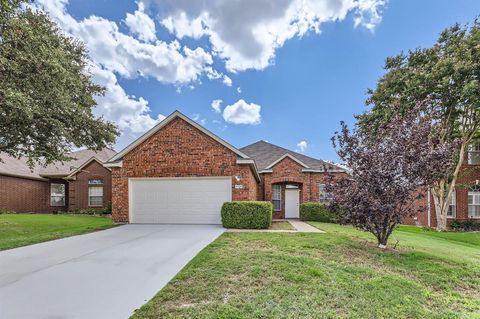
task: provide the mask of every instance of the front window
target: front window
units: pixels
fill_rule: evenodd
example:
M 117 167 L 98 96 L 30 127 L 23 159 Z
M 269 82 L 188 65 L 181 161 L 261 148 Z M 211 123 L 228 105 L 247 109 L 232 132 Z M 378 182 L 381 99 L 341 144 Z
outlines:
M 281 209 L 281 185 L 272 185 L 272 200 L 273 206 L 275 211 L 280 211 Z
M 103 180 L 99 179 L 91 179 L 93 180 L 89 180 L 88 197 L 88 205 L 91 206 L 103 206 Z
M 468 148 L 468 157 L 467 155 L 469 165 L 480 165 L 480 142 L 477 142 L 470 144 Z
M 52 183 L 50 186 L 50 202 L 51 206 L 65 206 L 65 184 L 56 183 Z
M 319 201 L 322 203 L 328 202 L 332 199 L 332 195 L 326 191 L 326 184 L 319 184 Z
M 447 217 L 450 218 L 455 218 L 456 216 L 456 194 L 454 190 L 452 193 L 451 199 L 447 213 Z
M 476 185 L 472 186 L 468 193 L 468 210 L 469 218 L 480 218 L 480 185 Z

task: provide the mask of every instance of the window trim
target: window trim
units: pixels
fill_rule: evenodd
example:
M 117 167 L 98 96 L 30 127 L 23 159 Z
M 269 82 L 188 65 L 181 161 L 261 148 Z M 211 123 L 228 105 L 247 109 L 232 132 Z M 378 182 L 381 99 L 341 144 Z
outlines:
M 88 190 L 88 206 L 91 207 L 103 207 L 104 203 L 104 188 L 103 184 L 92 184 L 94 185 L 89 185 Z M 92 189 L 93 188 L 101 188 L 102 190 L 102 195 L 100 196 L 91 196 L 90 193 L 90 189 Z M 91 198 L 93 197 L 101 197 L 101 204 L 92 204 L 91 202 Z
M 450 217 L 448 214 L 448 209 L 447 212 L 447 218 L 450 219 L 456 219 L 456 191 L 453 191 L 452 194 L 451 201 L 449 205 L 449 210 L 452 205 L 453 207 L 453 213 Z
M 470 165 L 480 165 L 480 142 L 476 141 L 474 142 L 473 142 L 468 146 L 467 157 L 467 164 Z M 475 163 L 473 163 L 471 155 L 473 155 L 474 153 L 479 160 L 479 162 Z
M 53 207 L 65 207 L 66 205 L 66 185 L 62 183 L 56 183 L 52 182 L 51 184 L 50 182 L 50 206 Z M 55 185 L 59 185 L 63 186 L 63 195 L 53 195 L 52 192 L 52 186 L 54 186 Z M 52 202 L 52 198 L 63 198 L 63 204 L 59 205 Z
M 325 188 L 326 186 L 327 185 L 323 183 L 319 183 L 319 202 L 322 203 L 327 203 L 331 201 L 332 199 L 332 195 L 324 190 L 324 192 L 322 192 L 322 184 Z
M 88 180 L 88 184 L 89 186 L 93 186 L 104 185 L 103 179 L 99 178 L 95 178 L 97 179 L 90 179 Z
M 282 186 L 279 184 L 273 184 L 272 187 L 272 202 L 274 211 L 281 211 L 282 209 Z M 275 195 L 276 193 L 274 189 L 277 188 L 278 186 L 278 199 L 275 199 Z M 278 204 L 279 208 L 277 210 L 275 207 L 275 202 L 278 201 L 279 205 Z
M 468 209 L 468 218 L 473 219 L 480 219 L 480 215 L 476 216 L 471 215 L 470 212 L 470 207 L 475 206 L 476 206 L 480 207 L 480 185 L 473 185 L 470 189 L 468 193 L 468 199 L 467 203 Z M 474 198 L 477 197 L 478 199 L 479 200 L 475 203 L 473 203 L 473 198 Z M 472 204 L 470 204 L 470 196 L 472 196 Z

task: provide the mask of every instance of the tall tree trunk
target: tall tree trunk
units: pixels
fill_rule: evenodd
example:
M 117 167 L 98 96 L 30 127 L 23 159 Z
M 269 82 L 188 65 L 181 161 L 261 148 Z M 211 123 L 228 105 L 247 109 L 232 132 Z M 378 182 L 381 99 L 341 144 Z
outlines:
M 434 184 L 431 190 L 432 197 L 433 197 L 436 215 L 437 225 L 436 230 L 447 230 L 447 214 L 450 204 L 453 192 L 454 192 L 459 173 L 464 161 L 465 157 L 465 152 L 467 144 L 471 141 L 469 139 L 461 143 L 458 160 L 456 164 L 455 169 L 452 176 L 450 182 L 448 177 L 441 179 Z

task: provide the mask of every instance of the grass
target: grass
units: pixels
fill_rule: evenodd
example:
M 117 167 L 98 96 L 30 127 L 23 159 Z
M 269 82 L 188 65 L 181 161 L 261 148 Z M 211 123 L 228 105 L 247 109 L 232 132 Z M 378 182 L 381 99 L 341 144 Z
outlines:
M 68 215 L 32 214 L 0 214 L 0 250 L 4 250 L 51 240 L 81 234 L 104 229 L 114 226 L 111 219 L 107 218 L 90 216 Z
M 392 236 L 400 241 L 398 250 L 380 251 L 373 240 L 373 236 L 349 227 L 330 224 L 311 223 L 328 233 L 225 233 L 201 252 L 168 284 L 151 300 L 134 314 L 133 319 L 149 318 L 480 318 L 480 256 L 479 233 L 466 234 L 458 233 L 439 234 L 410 227 L 400 227 Z
M 295 230 L 295 229 L 289 222 L 285 221 L 273 221 L 269 229 L 272 230 Z

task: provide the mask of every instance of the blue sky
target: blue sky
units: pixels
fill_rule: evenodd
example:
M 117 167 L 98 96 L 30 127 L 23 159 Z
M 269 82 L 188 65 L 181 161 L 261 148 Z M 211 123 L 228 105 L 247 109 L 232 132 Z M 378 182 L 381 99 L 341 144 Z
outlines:
M 123 133 L 116 148 L 120 149 L 165 116 L 177 109 L 200 123 L 235 146 L 241 147 L 261 139 L 319 158 L 337 160 L 330 139 L 342 120 L 353 123 L 353 115 L 365 111 L 366 88 L 372 88 L 383 72 L 382 66 L 386 57 L 410 49 L 432 45 L 441 30 L 456 22 L 464 24 L 472 21 L 480 12 L 480 1 L 474 0 L 389 0 L 361 0 L 357 6 L 352 6 L 348 0 L 318 0 L 324 8 L 300 8 L 291 14 L 295 0 L 229 1 L 216 5 L 197 6 L 198 1 L 173 1 L 148 0 L 139 2 L 96 0 L 41 0 L 38 5 L 47 10 L 66 32 L 85 41 L 90 54 L 94 79 L 108 88 L 107 96 L 98 100 L 99 106 L 98 113 L 120 125 Z M 217 113 L 211 106 L 212 100 L 222 100 Z M 249 30 L 269 30 L 263 35 L 251 34 Z M 160 62 L 166 54 L 173 57 L 165 63 Z M 192 55 L 186 54 L 185 48 L 198 51 Z M 298 20 L 299 15 L 307 26 L 303 29 Z M 304 140 L 304 149 L 296 145 Z M 250 8 L 264 3 L 266 7 Z

